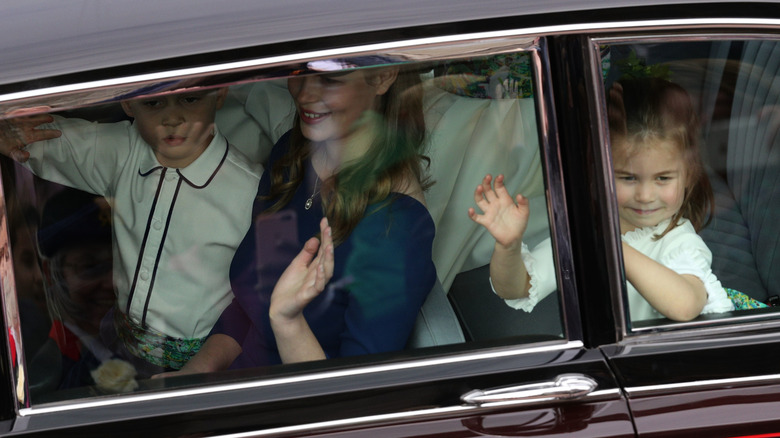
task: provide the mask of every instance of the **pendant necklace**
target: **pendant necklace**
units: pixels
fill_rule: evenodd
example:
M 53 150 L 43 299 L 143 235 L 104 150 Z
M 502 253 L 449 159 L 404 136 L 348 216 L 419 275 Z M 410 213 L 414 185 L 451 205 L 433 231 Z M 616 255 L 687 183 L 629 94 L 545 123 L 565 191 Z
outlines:
M 319 192 L 319 190 L 317 190 L 317 187 L 319 182 L 319 178 L 317 177 L 315 181 L 315 185 L 314 190 L 312 194 L 305 202 L 305 210 L 309 210 L 312 207 L 314 198 Z

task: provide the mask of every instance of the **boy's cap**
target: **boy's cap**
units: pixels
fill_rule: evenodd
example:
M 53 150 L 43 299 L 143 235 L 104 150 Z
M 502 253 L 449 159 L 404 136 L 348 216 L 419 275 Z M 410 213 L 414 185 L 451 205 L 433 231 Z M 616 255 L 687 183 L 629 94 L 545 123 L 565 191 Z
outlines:
M 41 254 L 49 258 L 62 249 L 82 244 L 101 242 L 111 244 L 111 220 L 110 208 L 103 197 L 73 189 L 64 189 L 51 197 L 45 204 L 38 233 L 38 244 Z

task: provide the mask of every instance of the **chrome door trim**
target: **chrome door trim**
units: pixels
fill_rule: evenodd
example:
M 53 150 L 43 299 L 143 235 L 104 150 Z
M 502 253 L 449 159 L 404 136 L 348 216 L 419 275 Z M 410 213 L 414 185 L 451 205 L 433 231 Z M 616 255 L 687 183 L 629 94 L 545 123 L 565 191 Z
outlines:
M 326 380 L 332 378 L 347 377 L 410 369 L 416 369 L 448 364 L 498 359 L 543 353 L 583 349 L 583 344 L 579 340 L 548 345 L 532 346 L 516 346 L 510 349 L 504 349 L 478 353 L 470 353 L 416 360 L 384 365 L 370 365 L 358 368 L 332 371 L 317 372 L 300 376 L 284 377 L 195 388 L 169 390 L 145 394 L 129 395 L 96 400 L 76 400 L 70 401 L 66 404 L 59 404 L 51 406 L 36 406 L 19 409 L 19 415 L 25 416 L 117 405 L 137 403 L 155 400 L 161 400 L 233 391 L 236 390 L 264 388 L 296 383 Z
M 439 418 L 445 416 L 453 416 L 462 417 L 468 415 L 483 415 L 496 409 L 499 405 L 492 405 L 488 407 L 462 405 L 460 406 L 442 407 L 427 409 L 361 417 L 292 426 L 215 436 L 219 438 L 242 438 L 271 436 L 292 434 L 313 431 L 326 433 L 334 429 L 346 427 L 380 425 L 384 423 L 396 423 L 407 420 L 421 420 Z M 594 391 L 580 399 L 581 402 L 592 402 L 619 398 L 622 394 L 618 388 L 606 390 Z M 541 401 L 537 403 L 529 403 L 523 406 L 542 405 L 550 401 Z
M 716 379 L 695 381 L 681 383 L 653 385 L 632 387 L 627 387 L 623 390 L 631 397 L 640 396 L 649 396 L 659 394 L 667 393 L 672 391 L 676 392 L 697 391 L 716 388 L 723 388 L 728 387 L 733 388 L 741 386 L 764 384 L 780 384 L 780 374 L 774 374 L 772 375 L 767 375 L 733 378 Z

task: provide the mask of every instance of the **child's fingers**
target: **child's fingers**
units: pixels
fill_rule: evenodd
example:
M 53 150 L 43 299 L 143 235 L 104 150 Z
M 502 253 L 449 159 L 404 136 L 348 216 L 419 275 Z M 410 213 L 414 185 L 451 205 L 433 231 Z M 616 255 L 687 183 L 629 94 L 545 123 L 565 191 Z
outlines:
M 475 203 L 479 204 L 484 201 L 484 190 L 482 185 L 478 185 L 475 190 L 474 193 L 474 199 Z
M 50 123 L 54 121 L 54 117 L 49 114 L 38 114 L 36 115 L 27 116 L 23 117 L 24 122 L 33 126 L 38 126 L 42 124 Z
M 468 215 L 470 219 L 479 224 L 480 223 L 479 220 L 480 217 L 476 212 L 474 208 L 469 208 L 468 211 Z
M 504 183 L 505 178 L 503 174 L 499 174 L 496 178 L 494 184 L 494 189 L 498 196 L 502 196 L 511 197 Z
M 483 179 L 481 187 L 484 196 L 487 201 L 490 202 L 496 198 L 495 193 L 492 186 L 492 175 L 488 174 Z
M 42 113 L 49 112 L 52 108 L 49 106 L 37 106 L 35 107 L 17 109 L 9 112 L 5 115 L 12 117 L 35 117 L 38 113 Z M 47 114 L 44 114 L 40 116 L 47 116 L 51 119 L 51 116 Z M 28 114 L 32 114 L 34 115 L 26 116 Z
M 10 152 L 10 157 L 14 160 L 20 163 L 24 163 L 25 162 L 29 159 L 30 155 L 27 151 L 19 149 L 15 149 L 11 151 Z
M 29 144 L 34 142 L 47 140 L 60 137 L 62 135 L 61 131 L 54 129 L 34 129 L 27 131 L 25 137 L 25 142 Z
M 485 217 L 486 216 L 477 214 L 475 210 L 473 208 L 469 208 L 469 209 L 468 213 L 471 220 L 480 225 L 485 226 Z

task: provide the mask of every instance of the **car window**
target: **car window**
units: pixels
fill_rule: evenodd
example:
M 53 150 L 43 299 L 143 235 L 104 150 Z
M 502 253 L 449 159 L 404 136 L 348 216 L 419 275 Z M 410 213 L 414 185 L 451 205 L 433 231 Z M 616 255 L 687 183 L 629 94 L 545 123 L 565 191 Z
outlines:
M 620 231 L 622 236 L 627 293 L 623 298 L 625 312 L 635 331 L 689 321 L 723 321 L 732 318 L 762 318 L 771 313 L 778 300 L 776 259 L 780 242 L 777 237 L 779 180 L 778 176 L 778 113 L 780 74 L 777 61 L 780 40 L 740 36 L 732 38 L 686 40 L 679 38 L 655 38 L 651 41 L 598 41 L 605 71 L 605 93 Z M 673 286 L 658 274 L 651 282 L 645 277 L 660 265 L 672 270 L 678 278 L 688 279 L 682 286 Z M 638 259 L 635 249 L 656 262 Z M 691 279 L 695 287 L 688 288 Z
M 178 370 L 216 376 L 238 369 L 261 375 L 284 373 L 290 363 L 313 361 L 305 370 L 403 359 L 412 349 L 427 354 L 492 346 L 565 340 L 555 254 L 561 238 L 550 226 L 546 157 L 536 114 L 546 114 L 538 88 L 540 53 L 534 48 L 507 53 L 421 62 L 400 62 L 375 56 L 312 61 L 249 74 L 158 82 L 129 93 L 124 88 L 49 102 L 42 96 L 33 103 L 53 108 L 52 112 L 31 111 L 2 121 L 4 151 L 2 174 L 13 275 L 4 276 L 5 310 L 17 372 L 22 376 L 19 397 L 34 405 L 60 400 L 136 392 L 189 383 Z M 500 245 L 515 250 L 514 266 L 499 278 L 489 264 Z

